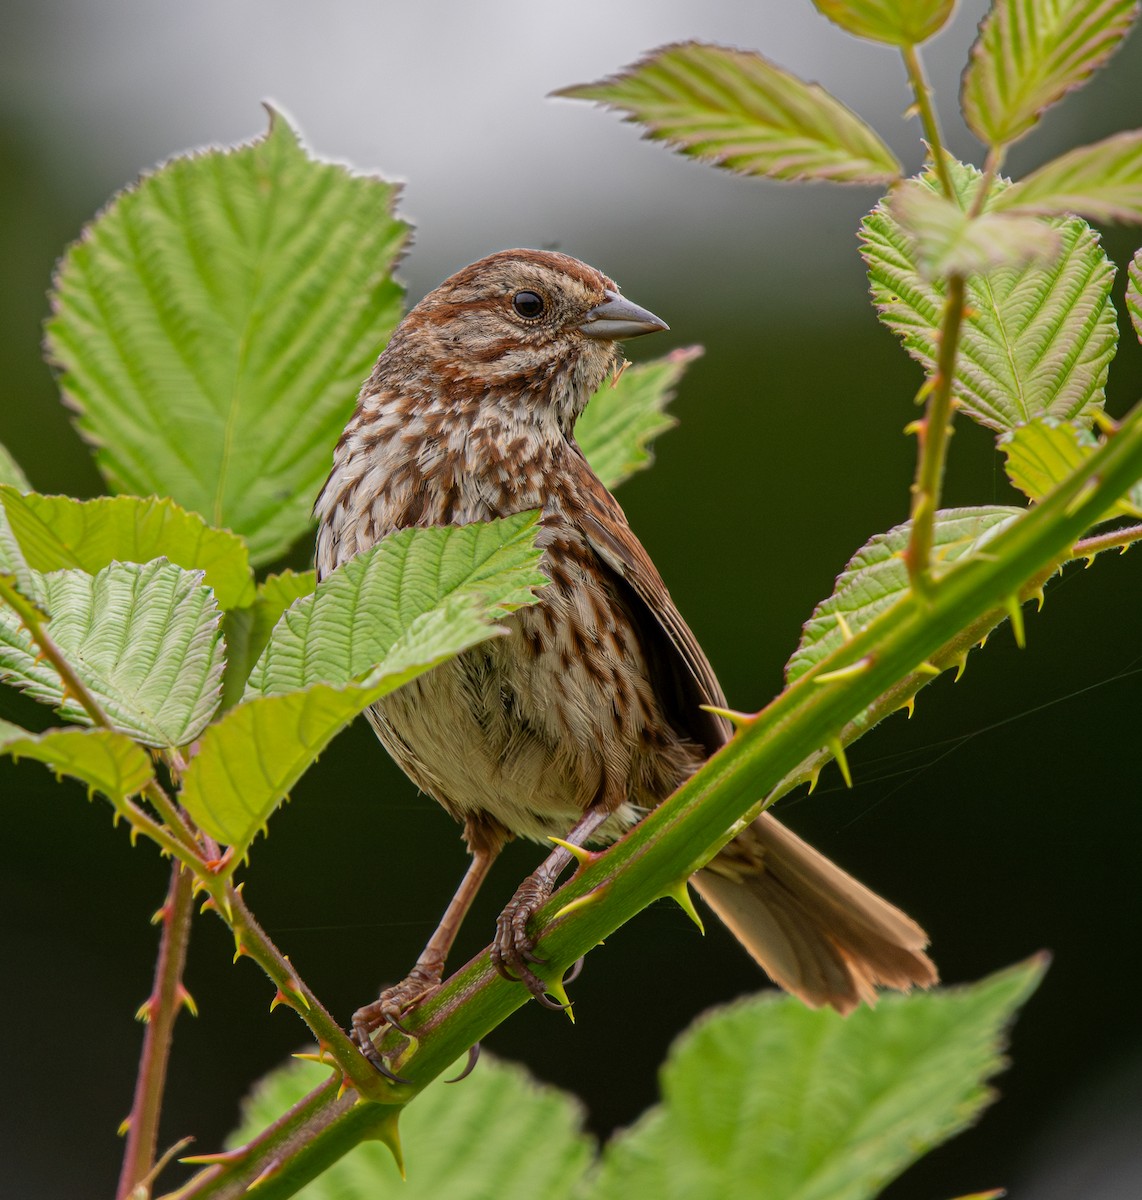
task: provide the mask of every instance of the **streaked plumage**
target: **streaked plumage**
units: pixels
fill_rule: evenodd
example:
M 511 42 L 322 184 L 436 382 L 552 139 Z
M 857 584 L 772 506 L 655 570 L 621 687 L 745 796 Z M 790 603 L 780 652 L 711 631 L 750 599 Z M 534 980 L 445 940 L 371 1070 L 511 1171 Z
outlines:
M 729 737 L 728 725 L 700 706 L 726 706 L 717 678 L 616 501 L 592 472 L 573 438 L 574 424 L 590 395 L 621 361 L 617 339 L 665 326 L 620 298 L 613 280 L 566 255 L 514 249 L 474 263 L 443 283 L 406 316 L 361 391 L 358 407 L 335 452 L 333 470 L 318 503 L 317 567 L 321 576 L 396 529 L 482 520 L 540 508 L 543 568 L 551 580 L 536 603 L 509 618 L 510 635 L 481 645 L 388 696 L 369 714 L 379 738 L 413 781 L 463 823 L 471 850 L 490 860 L 509 836 L 564 837 L 586 812 L 609 814 L 595 836 L 607 841 L 668 795 Z M 764 814 L 694 879 L 699 891 L 775 980 L 810 1004 L 828 1003 L 845 1012 L 881 986 L 929 985 L 936 979 L 919 927 Z M 396 990 L 368 1024 L 395 1014 L 429 988 L 445 938 L 441 938 L 412 986 Z M 542 300 L 542 315 L 527 318 L 515 310 L 521 295 Z M 507 960 L 526 975 L 527 945 Z

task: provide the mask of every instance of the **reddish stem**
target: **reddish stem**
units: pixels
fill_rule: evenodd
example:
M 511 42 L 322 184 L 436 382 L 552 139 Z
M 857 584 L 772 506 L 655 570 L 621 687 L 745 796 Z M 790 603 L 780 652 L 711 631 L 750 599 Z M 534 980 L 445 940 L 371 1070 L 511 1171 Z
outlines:
M 127 1142 L 116 1196 L 118 1200 L 126 1200 L 154 1168 L 160 1115 L 174 1024 L 186 996 L 182 981 L 190 930 L 194 876 L 175 860 L 166 900 L 160 912 L 162 929 L 152 992 L 144 1007 L 147 1021 L 139 1063 L 132 1109 L 128 1119 Z

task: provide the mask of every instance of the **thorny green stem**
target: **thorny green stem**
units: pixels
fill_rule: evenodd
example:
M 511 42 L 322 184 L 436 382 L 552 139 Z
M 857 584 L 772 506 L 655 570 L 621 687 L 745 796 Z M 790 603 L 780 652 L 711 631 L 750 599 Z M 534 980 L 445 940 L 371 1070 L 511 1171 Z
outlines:
M 905 44 L 901 49 L 910 83 L 932 157 L 933 165 L 945 196 L 954 200 L 955 194 L 946 162 L 940 128 L 932 101 L 932 93 L 924 72 L 918 49 L 915 45 Z
M 848 723 L 838 735 L 842 748 L 850 745 L 891 714 L 902 709 L 910 710 L 915 696 L 935 678 L 929 671 L 911 673 L 887 690 L 855 720 Z M 1007 616 L 1006 612 L 992 612 L 967 626 L 928 660 L 941 672 L 955 668 L 957 681 L 966 665 L 968 652 L 983 642 Z M 1088 567 L 1097 554 L 1116 549 L 1123 552 L 1142 540 L 1142 523 L 1082 539 L 1075 544 L 1066 561 L 1073 563 L 1086 558 Z M 750 819 L 803 784 L 808 783 L 813 787 L 820 772 L 835 757 L 831 749 L 823 748 L 809 757 L 793 772 L 786 776 L 755 810 L 746 815 Z M 1036 574 L 1019 591 L 1019 603 L 1042 597 L 1044 586 L 1059 569 L 1053 566 Z
M 1142 529 L 1077 541 L 1142 474 L 1142 406 L 1046 499 L 997 535 L 987 552 L 950 567 L 932 596 L 923 601 L 910 591 L 881 616 L 739 727 L 737 735 L 678 791 L 611 848 L 593 858 L 538 912 L 535 921 L 549 965 L 542 972 L 554 991 L 565 968 L 652 901 L 671 892 L 724 844 L 739 821 L 823 746 L 897 684 L 937 656 L 964 631 L 999 625 L 1009 610 L 1007 602 L 1074 554 L 1142 538 Z M 328 1085 L 307 1098 L 306 1127 L 314 1133 L 292 1157 L 271 1140 L 255 1151 L 253 1143 L 239 1159 L 208 1168 L 177 1193 L 177 1200 L 237 1200 L 257 1178 L 259 1200 L 284 1200 L 363 1139 L 391 1129 L 395 1111 L 391 1104 L 359 1104 L 347 1107 Z M 412 1083 L 391 1089 L 392 1103 L 405 1103 L 529 998 L 525 989 L 498 977 L 486 951 L 457 972 L 407 1019 L 419 1043 L 410 1058 L 405 1039 L 391 1030 L 378 1047 Z M 835 682 L 818 684 L 815 676 L 839 672 Z
M 904 556 L 912 585 L 921 595 L 930 593 L 932 587 L 931 564 L 935 517 L 940 501 L 953 412 L 952 390 L 956 357 L 963 315 L 965 288 L 963 275 L 954 274 L 949 277 L 941 325 L 936 372 L 931 380 L 925 416 L 915 424 L 918 441 L 918 457 L 916 477 L 912 489 L 910 541 Z
M 146 1179 L 154 1167 L 159 1122 L 174 1024 L 186 998 L 182 982 L 192 917 L 193 875 L 176 860 L 172 864 L 172 874 L 166 899 L 158 914 L 162 927 L 153 989 L 141 1013 L 146 1023 L 132 1107 L 127 1124 L 127 1138 L 116 1200 L 128 1200 L 136 1186 Z
M 1113 549 L 1125 550 L 1142 540 L 1142 524 L 1135 524 L 1083 539 L 1076 543 L 1073 550 L 1072 559 L 1086 558 L 1090 563 L 1097 554 Z
M 230 927 L 235 937 L 236 957 L 249 956 L 260 966 L 279 990 L 274 1004 L 283 1003 L 294 1009 L 314 1034 L 320 1048 L 331 1056 L 346 1079 L 362 1094 L 374 1100 L 393 1102 L 392 1088 L 363 1056 L 341 1027 L 300 977 L 290 961 L 278 948 L 257 922 L 241 895 L 240 888 L 227 884 L 220 887 L 204 879 L 203 884 L 211 897 L 211 906 Z

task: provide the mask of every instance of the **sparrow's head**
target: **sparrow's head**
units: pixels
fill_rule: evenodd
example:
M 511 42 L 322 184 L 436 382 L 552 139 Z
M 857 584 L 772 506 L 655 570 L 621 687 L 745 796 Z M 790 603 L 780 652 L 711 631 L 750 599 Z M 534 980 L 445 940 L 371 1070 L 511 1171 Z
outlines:
M 554 252 L 517 249 L 499 252 L 462 269 L 431 292 L 411 310 L 392 339 L 385 358 L 416 359 L 419 369 L 431 369 L 450 392 L 502 401 L 509 398 L 553 412 L 562 428 L 569 430 L 591 394 L 620 361 L 619 340 L 667 329 L 666 322 L 621 296 L 614 281 L 593 268 L 569 256 Z

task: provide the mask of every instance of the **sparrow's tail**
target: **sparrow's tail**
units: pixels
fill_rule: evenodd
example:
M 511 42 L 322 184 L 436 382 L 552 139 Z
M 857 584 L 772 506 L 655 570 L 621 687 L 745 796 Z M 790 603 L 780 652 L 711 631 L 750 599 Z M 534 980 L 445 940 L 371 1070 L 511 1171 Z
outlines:
M 926 987 L 938 982 L 936 967 L 924 952 L 929 938 L 914 921 L 851 877 L 768 814 L 761 815 L 692 879 L 700 895 L 776 983 L 811 1006 L 830 1005 L 845 1014 L 862 1002 L 874 1002 L 877 986 L 906 990 L 915 985 Z

